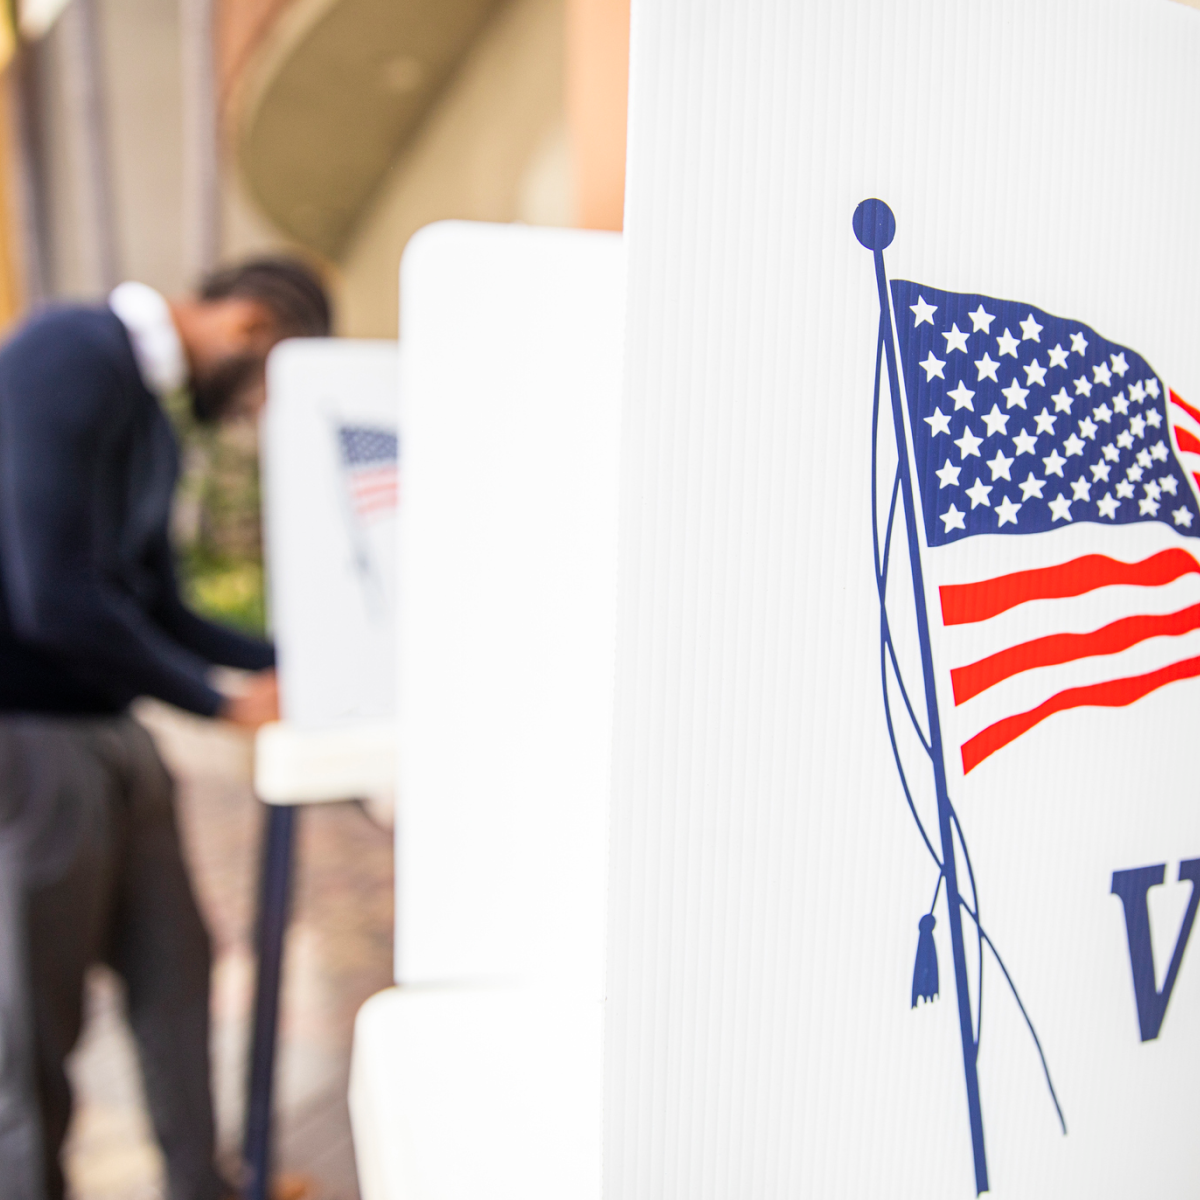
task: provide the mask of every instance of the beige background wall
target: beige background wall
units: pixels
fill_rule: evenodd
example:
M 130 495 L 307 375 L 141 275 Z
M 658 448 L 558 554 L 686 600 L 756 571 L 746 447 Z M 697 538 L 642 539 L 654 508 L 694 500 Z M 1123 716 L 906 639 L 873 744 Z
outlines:
M 415 230 L 432 221 L 449 218 L 569 225 L 574 220 L 563 96 L 564 0 L 511 0 L 489 23 L 412 142 L 393 165 L 361 220 L 340 266 L 339 294 L 343 332 L 356 336 L 395 336 L 397 321 L 397 268 L 403 248 Z

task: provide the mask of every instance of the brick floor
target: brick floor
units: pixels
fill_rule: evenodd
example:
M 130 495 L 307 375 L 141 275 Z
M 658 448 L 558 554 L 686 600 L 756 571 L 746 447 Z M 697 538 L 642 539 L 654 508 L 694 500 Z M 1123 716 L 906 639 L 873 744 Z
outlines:
M 305 808 L 299 817 L 294 915 L 287 944 L 277 1094 L 279 1169 L 306 1174 L 314 1184 L 309 1200 L 354 1200 L 358 1198 L 345 1097 L 353 1018 L 364 999 L 392 982 L 393 865 L 391 837 L 354 802 Z M 249 741 L 235 732 L 149 704 L 141 712 L 176 775 L 185 842 L 200 902 L 212 932 L 217 957 L 213 991 L 215 1088 L 223 1152 L 234 1157 L 240 1144 L 249 1014 L 253 987 L 252 924 L 263 811 L 249 787 Z M 76 1200 L 162 1200 L 161 1163 L 143 1112 L 132 1045 L 122 1022 L 120 988 L 111 976 L 98 972 L 89 989 L 89 1022 L 72 1064 L 78 1105 L 66 1153 Z

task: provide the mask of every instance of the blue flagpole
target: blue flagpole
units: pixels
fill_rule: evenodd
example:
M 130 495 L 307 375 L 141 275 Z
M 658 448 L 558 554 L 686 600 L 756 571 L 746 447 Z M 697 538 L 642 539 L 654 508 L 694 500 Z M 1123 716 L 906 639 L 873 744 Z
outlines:
M 897 447 L 926 700 L 929 739 L 936 791 L 943 872 L 945 883 L 977 1194 L 989 1191 L 977 1068 L 977 1056 L 965 955 L 951 809 L 948 792 L 918 534 L 917 517 L 893 332 L 891 305 L 882 251 L 893 241 L 896 228 L 894 215 L 885 203 L 875 198 L 862 201 L 854 212 L 853 227 L 860 244 L 873 252 L 883 324 L 887 369 Z

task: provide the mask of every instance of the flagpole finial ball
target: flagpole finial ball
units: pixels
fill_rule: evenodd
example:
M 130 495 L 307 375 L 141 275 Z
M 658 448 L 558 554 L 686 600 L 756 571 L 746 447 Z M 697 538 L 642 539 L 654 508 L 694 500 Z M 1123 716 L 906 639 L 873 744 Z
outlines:
M 858 240 L 866 248 L 873 251 L 882 250 L 891 244 L 896 232 L 896 224 L 894 215 L 886 203 L 878 199 L 873 198 L 862 201 L 856 208 L 853 218 L 853 229 Z

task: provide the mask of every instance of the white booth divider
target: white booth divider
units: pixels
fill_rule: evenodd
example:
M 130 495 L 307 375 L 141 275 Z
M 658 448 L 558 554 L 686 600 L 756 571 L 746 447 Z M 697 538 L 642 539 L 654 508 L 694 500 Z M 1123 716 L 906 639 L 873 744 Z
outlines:
M 292 803 L 368 795 L 392 790 L 395 766 L 395 537 L 398 490 L 398 350 L 394 342 L 341 339 L 295 339 L 283 343 L 270 355 L 262 453 L 265 526 L 272 633 L 277 647 L 282 721 L 260 730 L 256 747 L 256 790 L 267 802 Z
M 599 1196 L 604 899 L 616 592 L 618 457 L 624 276 L 618 235 L 445 222 L 420 232 L 407 249 L 401 271 L 405 478 L 400 522 L 399 743 L 397 854 L 397 989 L 368 1001 L 356 1029 L 351 1103 L 364 1200 L 590 1199 Z

